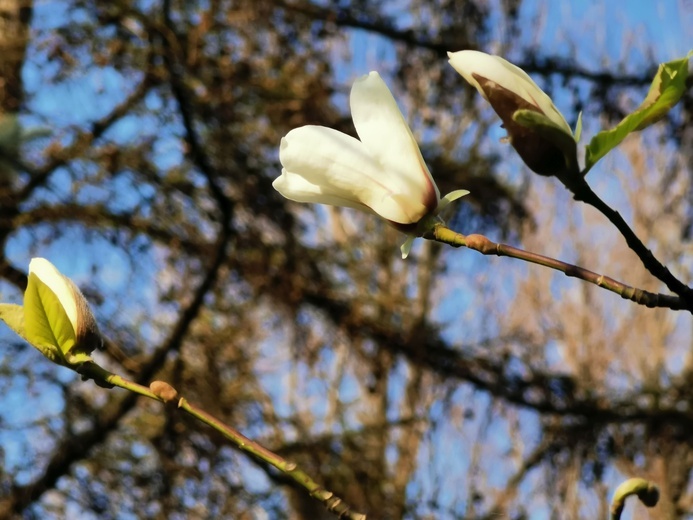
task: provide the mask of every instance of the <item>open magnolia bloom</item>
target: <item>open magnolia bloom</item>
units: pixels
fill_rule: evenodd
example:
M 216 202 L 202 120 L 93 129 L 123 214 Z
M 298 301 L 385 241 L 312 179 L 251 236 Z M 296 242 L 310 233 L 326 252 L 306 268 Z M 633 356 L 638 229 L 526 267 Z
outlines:
M 573 169 L 577 166 L 577 146 L 571 130 L 563 115 L 557 110 L 552 101 L 523 70 L 502 58 L 477 51 L 466 50 L 448 54 L 450 63 L 489 103 L 502 120 L 510 142 L 526 164 L 535 172 L 544 175 L 558 175 L 562 172 Z
M 438 189 L 424 161 L 418 146 L 391 93 L 377 72 L 373 72 L 356 80 L 351 90 L 350 104 L 354 125 L 360 140 L 330 128 L 319 126 L 305 126 L 292 130 L 282 140 L 280 146 L 280 160 L 283 166 L 282 173 L 273 183 L 274 188 L 288 199 L 299 202 L 324 204 L 353 208 L 380 216 L 398 229 L 413 236 L 420 236 L 427 232 L 418 225 L 426 215 L 435 216 L 452 201 L 468 193 L 466 190 L 457 190 L 441 199 Z M 407 257 L 413 238 L 409 238 L 402 248 L 403 257 Z

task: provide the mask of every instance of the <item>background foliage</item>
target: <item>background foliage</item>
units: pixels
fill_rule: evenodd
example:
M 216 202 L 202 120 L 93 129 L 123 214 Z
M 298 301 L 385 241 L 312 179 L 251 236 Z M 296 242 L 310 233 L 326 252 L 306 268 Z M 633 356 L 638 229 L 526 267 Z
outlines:
M 21 303 L 29 258 L 44 255 L 82 287 L 110 341 L 98 362 L 145 384 L 155 378 L 167 380 L 194 402 L 307 470 L 353 506 L 375 518 L 606 518 L 610 493 L 625 476 L 638 475 L 659 483 L 662 495 L 656 518 L 689 518 L 693 513 L 691 318 L 688 314 L 642 308 L 589 285 L 505 258 L 498 260 L 420 240 L 407 262 L 398 255 L 402 237 L 373 218 L 338 209 L 295 205 L 270 188 L 280 169 L 276 152 L 281 136 L 298 125 L 321 124 L 354 134 L 346 99 L 354 77 L 379 69 L 405 110 L 441 192 L 470 189 L 449 225 L 465 234 L 477 232 L 591 268 L 650 291 L 663 291 L 601 215 L 574 202 L 556 181 L 532 176 L 506 144 L 496 116 L 445 62 L 448 50 L 478 49 L 506 56 L 530 73 L 552 95 L 572 127 L 583 110 L 583 140 L 620 120 L 644 98 L 658 62 L 686 55 L 685 28 L 693 25 L 693 11 L 687 1 L 660 2 L 647 23 L 611 11 L 607 2 L 490 1 L 312 2 L 301 0 L 114 2 L 0 0 L 0 299 Z M 51 518 L 329 518 L 323 507 L 273 470 L 232 450 L 219 436 L 153 403 L 81 382 L 74 373 L 53 365 L 3 328 L 0 345 L 0 448 L 3 454 L 0 491 L 0 517 Z M 634 135 L 590 172 L 588 180 L 628 220 L 645 243 L 687 284 L 691 281 L 693 102 L 690 88 L 679 107 L 648 132 Z M 21 129 L 45 129 L 21 145 Z M 637 504 L 634 518 L 647 515 Z

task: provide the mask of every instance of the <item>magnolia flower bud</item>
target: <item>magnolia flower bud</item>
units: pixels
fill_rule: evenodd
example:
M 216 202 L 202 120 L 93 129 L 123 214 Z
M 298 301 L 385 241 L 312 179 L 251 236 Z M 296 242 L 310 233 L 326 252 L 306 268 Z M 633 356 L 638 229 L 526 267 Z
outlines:
M 305 126 L 292 130 L 281 141 L 279 156 L 283 167 L 281 176 L 273 182 L 273 187 L 285 197 L 298 202 L 318 203 L 353 208 L 382 217 L 399 230 L 414 236 L 421 236 L 425 231 L 416 226 L 426 215 L 435 215 L 452 201 L 468 193 L 464 190 L 455 191 L 441 199 L 438 189 L 424 161 L 418 146 L 390 91 L 377 72 L 372 72 L 356 81 L 351 89 L 350 104 L 353 121 L 359 140 L 330 128 L 319 126 Z M 405 257 L 412 242 L 408 240 L 402 250 Z
M 558 175 L 577 166 L 577 146 L 569 125 L 550 99 L 523 70 L 500 57 L 486 54 L 482 52 L 468 50 L 448 54 L 450 63 L 489 103 L 502 120 L 511 144 L 531 170 L 542 175 Z
M 41 258 L 33 258 L 29 266 L 29 284 L 36 283 L 31 279 L 34 277 L 48 288 L 57 299 L 40 298 L 45 314 L 49 314 L 49 306 L 57 304 L 61 306 L 71 325 L 73 334 L 71 339 L 68 335 L 69 346 L 57 345 L 66 357 L 70 354 L 76 352 L 88 354 L 96 348 L 103 348 L 103 339 L 99 331 L 96 321 L 87 301 L 82 293 L 72 280 L 61 274 L 48 260 Z M 26 314 L 34 309 L 25 309 Z

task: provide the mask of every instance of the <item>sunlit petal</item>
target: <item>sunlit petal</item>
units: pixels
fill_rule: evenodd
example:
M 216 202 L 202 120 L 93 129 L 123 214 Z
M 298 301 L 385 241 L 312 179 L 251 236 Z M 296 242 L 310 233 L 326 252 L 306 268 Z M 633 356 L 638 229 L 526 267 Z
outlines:
M 395 176 L 401 182 L 401 195 L 420 199 L 424 195 L 426 205 L 430 211 L 437 205 L 439 193 L 420 152 L 419 148 L 390 91 L 376 71 L 357 79 L 352 89 L 350 100 L 353 121 L 359 137 L 372 156 L 379 162 L 388 175 Z
M 500 57 L 477 51 L 467 50 L 448 54 L 450 63 L 470 84 L 476 88 L 485 99 L 489 99 L 486 93 L 475 76 L 481 76 L 514 93 L 538 109 L 554 122 L 571 133 L 570 128 L 561 113 L 557 110 L 550 97 L 540 89 L 527 73 L 520 68 Z
M 348 207 L 375 214 L 369 207 L 353 199 L 329 193 L 329 186 L 313 184 L 300 175 L 288 172 L 286 169 L 282 169 L 282 175 L 273 181 L 273 187 L 286 198 L 297 202 L 306 203 L 316 203 L 337 206 Z
M 293 130 L 281 140 L 279 157 L 283 167 L 281 175 L 273 183 L 273 187 L 285 197 L 298 202 L 317 203 L 354 208 L 379 215 L 395 228 L 413 237 L 423 236 L 442 221 L 438 214 L 440 194 L 424 161 L 418 146 L 391 93 L 376 71 L 355 81 L 350 100 L 354 125 L 361 140 L 329 128 L 318 126 L 305 126 Z M 462 190 L 448 195 L 442 207 L 466 192 Z M 407 256 L 413 240 L 411 237 L 402 247 L 403 258 Z
M 357 208 L 364 205 L 385 219 L 400 223 L 415 222 L 428 211 L 420 194 L 402 193 L 402 184 L 397 176 L 384 172 L 381 165 L 375 161 L 362 142 L 338 131 L 321 126 L 306 126 L 291 131 L 282 141 L 280 148 L 280 161 L 284 167 L 281 177 L 275 181 L 274 187 L 287 198 L 303 202 L 316 202 Z M 295 177 L 301 177 L 305 182 L 299 183 Z M 301 191 L 294 193 L 294 186 Z

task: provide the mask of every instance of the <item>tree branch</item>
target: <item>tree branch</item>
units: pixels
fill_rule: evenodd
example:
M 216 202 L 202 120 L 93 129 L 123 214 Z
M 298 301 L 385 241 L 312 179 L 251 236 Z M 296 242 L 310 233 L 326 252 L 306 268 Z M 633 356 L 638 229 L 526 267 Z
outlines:
M 645 246 L 619 213 L 607 204 L 591 189 L 587 183 L 579 183 L 578 187 L 572 191 L 576 200 L 581 201 L 593 207 L 603 214 L 618 230 L 625 239 L 630 249 L 634 251 L 649 272 L 664 283 L 673 292 L 679 295 L 681 300 L 685 301 L 685 308 L 689 310 L 693 309 L 693 290 L 678 279 L 656 258 L 650 249 Z
M 562 272 L 567 276 L 581 279 L 615 293 L 623 298 L 651 308 L 658 307 L 669 308 L 673 310 L 687 310 L 693 314 L 693 303 L 681 297 L 651 292 L 629 286 L 612 278 L 590 271 L 584 268 L 549 257 L 517 248 L 506 244 L 496 243 L 482 235 L 474 234 L 466 236 L 455 232 L 442 225 L 437 225 L 426 237 L 456 247 L 466 247 L 477 251 L 485 255 L 505 256 L 544 266 Z M 670 274 L 668 270 L 659 264 L 666 272 Z M 655 258 L 647 248 L 651 258 Z
M 447 60 L 447 52 L 461 50 L 455 43 L 439 39 L 435 40 L 420 34 L 410 28 L 398 28 L 392 19 L 384 17 L 373 19 L 366 14 L 351 8 L 343 8 L 335 9 L 321 6 L 310 2 L 298 0 L 281 0 L 281 4 L 285 9 L 308 17 L 316 21 L 328 21 L 339 27 L 362 29 L 410 46 L 431 50 L 439 57 Z M 567 77 L 575 77 L 585 79 L 600 85 L 643 86 L 649 85 L 656 69 L 656 65 L 638 74 L 616 74 L 592 71 L 555 57 L 532 57 L 524 61 L 514 63 L 525 71 L 545 75 L 557 74 Z M 477 50 L 476 45 L 467 45 L 464 49 Z
M 57 168 L 64 165 L 79 154 L 87 150 L 90 145 L 115 123 L 130 112 L 133 107 L 145 97 L 153 83 L 149 74 L 145 73 L 144 77 L 137 86 L 125 100 L 119 104 L 106 116 L 92 123 L 90 128 L 78 134 L 71 145 L 65 147 L 53 153 L 50 161 L 40 168 L 29 172 L 31 179 L 17 194 L 17 201 L 24 201 L 31 195 L 36 188 L 42 185 L 50 174 Z
M 41 477 L 29 484 L 22 486 L 15 486 L 7 498 L 0 503 L 0 518 L 9 517 L 13 514 L 19 515 L 47 491 L 55 486 L 59 478 L 65 475 L 73 464 L 89 455 L 90 449 L 102 443 L 111 432 L 116 429 L 122 419 L 136 404 L 137 394 L 129 393 L 126 397 L 113 406 L 96 416 L 94 428 L 80 434 L 68 436 L 54 452 L 53 458 L 49 462 Z M 153 375 L 163 366 L 169 353 L 179 349 L 191 326 L 203 306 L 205 297 L 213 286 L 226 256 L 228 237 L 227 233 L 221 233 L 218 239 L 215 254 L 205 276 L 195 292 L 193 299 L 182 312 L 178 321 L 166 340 L 150 358 L 138 375 L 136 383 L 145 384 L 153 379 Z

